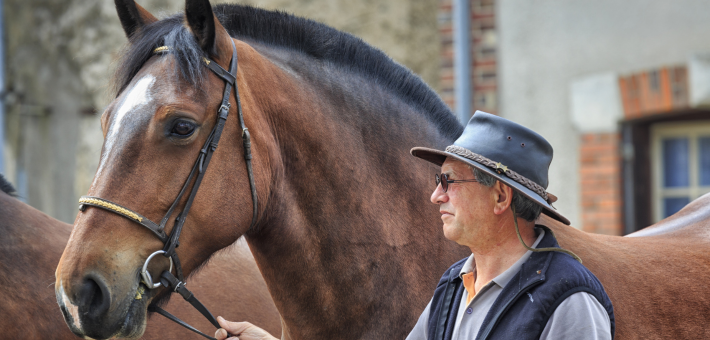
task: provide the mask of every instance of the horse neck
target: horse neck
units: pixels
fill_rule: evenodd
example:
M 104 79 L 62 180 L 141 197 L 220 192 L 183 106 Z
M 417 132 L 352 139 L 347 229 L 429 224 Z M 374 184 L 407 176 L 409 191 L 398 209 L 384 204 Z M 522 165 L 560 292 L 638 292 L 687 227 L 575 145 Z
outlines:
M 317 337 L 361 338 L 403 338 L 411 328 L 431 295 L 437 279 L 446 267 L 462 256 L 460 250 L 442 237 L 438 208 L 427 201 L 434 186 L 433 175 L 439 169 L 409 155 L 411 147 L 423 145 L 442 148 L 452 142 L 419 111 L 371 80 L 339 70 L 335 66 L 321 65 L 297 69 L 287 66 L 285 61 L 272 57 L 273 67 L 266 72 L 276 73 L 279 79 L 269 85 L 269 91 L 251 91 L 255 97 L 263 96 L 259 102 L 269 102 L 272 107 L 262 108 L 270 121 L 272 189 L 259 229 L 246 236 L 285 323 L 284 331 L 296 338 Z
M 24 254 L 30 253 L 34 256 L 53 260 L 49 261 L 35 261 L 25 270 L 46 264 L 52 272 L 62 253 L 70 234 L 72 226 L 68 224 L 55 219 L 5 193 L 0 190 L 0 232 L 3 236 L 0 240 L 0 252 L 9 250 L 8 257 L 1 257 L 8 259 Z M 49 278 L 51 283 L 54 278 Z

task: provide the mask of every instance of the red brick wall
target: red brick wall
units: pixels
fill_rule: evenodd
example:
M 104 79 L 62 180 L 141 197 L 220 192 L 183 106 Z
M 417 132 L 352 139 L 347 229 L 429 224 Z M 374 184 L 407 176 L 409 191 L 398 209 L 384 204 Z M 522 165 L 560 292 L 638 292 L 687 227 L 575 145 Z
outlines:
M 580 168 L 582 216 L 582 230 L 589 232 L 612 235 L 623 235 L 621 183 L 621 159 L 619 149 L 620 137 L 618 133 L 600 133 L 598 134 L 583 134 L 580 150 Z
M 582 229 L 591 232 L 615 235 L 622 235 L 624 230 L 622 210 L 623 206 L 621 189 L 622 185 L 621 180 L 622 175 L 619 133 L 583 134 L 580 149 L 580 168 L 582 216 Z M 681 65 L 645 70 L 620 76 L 618 82 L 624 113 L 624 120 L 631 121 L 638 119 L 661 115 L 670 115 L 688 108 L 688 89 L 687 66 Z
M 688 90 L 687 67 L 683 66 L 663 67 L 635 73 L 619 77 L 619 85 L 624 111 L 625 119 L 630 120 L 654 115 L 671 113 L 688 107 Z
M 477 109 L 496 114 L 498 106 L 497 101 L 497 36 L 495 20 L 495 0 L 472 0 L 470 7 L 472 11 L 471 30 L 472 37 L 473 63 L 472 71 L 473 75 L 473 80 L 472 84 L 474 91 L 474 97 L 473 110 Z
M 482 110 L 493 114 L 497 114 L 497 52 L 495 18 L 495 0 L 470 0 L 471 17 L 471 70 L 473 97 L 472 114 L 476 110 Z M 455 105 L 454 91 L 453 44 L 452 0 L 440 0 L 439 9 L 439 35 L 441 43 L 439 93 L 446 104 L 453 109 Z

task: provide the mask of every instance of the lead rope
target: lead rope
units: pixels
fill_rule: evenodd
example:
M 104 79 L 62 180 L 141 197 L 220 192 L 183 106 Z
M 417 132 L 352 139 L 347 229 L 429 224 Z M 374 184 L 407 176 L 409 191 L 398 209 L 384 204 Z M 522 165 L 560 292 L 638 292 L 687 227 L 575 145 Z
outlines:
M 516 231 L 517 236 L 521 244 L 528 250 L 534 252 L 549 252 L 551 251 L 564 253 L 569 255 L 579 262 L 581 265 L 582 259 L 572 252 L 568 250 L 560 248 L 553 247 L 541 248 L 532 248 L 526 245 L 521 236 L 518 225 L 517 219 L 517 215 L 514 204 L 511 204 L 511 208 L 513 215 Z M 552 236 L 556 241 L 556 238 L 552 230 L 548 229 Z

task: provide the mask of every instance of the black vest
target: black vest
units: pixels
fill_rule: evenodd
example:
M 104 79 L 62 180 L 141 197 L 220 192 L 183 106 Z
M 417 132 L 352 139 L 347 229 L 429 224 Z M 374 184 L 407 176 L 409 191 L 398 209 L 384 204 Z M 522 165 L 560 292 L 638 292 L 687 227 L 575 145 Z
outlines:
M 522 266 L 520 270 L 503 289 L 486 316 L 475 340 L 498 339 L 538 339 L 551 316 L 559 304 L 572 294 L 579 292 L 587 292 L 596 298 L 608 313 L 611 323 L 611 335 L 614 339 L 615 324 L 612 304 L 600 282 L 588 269 L 568 255 L 557 252 L 533 252 L 529 259 Z M 459 274 L 467 258 L 465 258 L 452 265 L 442 277 L 432 298 L 428 323 L 428 340 L 450 340 L 452 335 L 464 289 Z M 556 240 L 547 227 L 537 226 L 545 229 L 545 235 L 537 248 L 558 247 Z M 531 294 L 535 302 L 531 302 L 526 295 Z

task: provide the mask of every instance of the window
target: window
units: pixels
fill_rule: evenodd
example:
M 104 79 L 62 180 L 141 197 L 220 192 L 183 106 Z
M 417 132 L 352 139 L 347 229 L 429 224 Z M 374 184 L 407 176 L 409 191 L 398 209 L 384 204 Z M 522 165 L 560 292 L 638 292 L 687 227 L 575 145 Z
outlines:
M 653 212 L 654 220 L 658 221 L 675 213 L 693 200 L 706 193 L 710 192 L 710 122 L 702 121 L 691 123 L 664 123 L 651 126 L 651 145 L 653 193 Z

